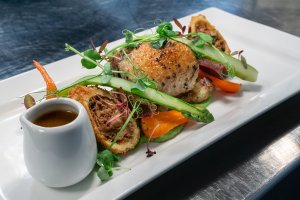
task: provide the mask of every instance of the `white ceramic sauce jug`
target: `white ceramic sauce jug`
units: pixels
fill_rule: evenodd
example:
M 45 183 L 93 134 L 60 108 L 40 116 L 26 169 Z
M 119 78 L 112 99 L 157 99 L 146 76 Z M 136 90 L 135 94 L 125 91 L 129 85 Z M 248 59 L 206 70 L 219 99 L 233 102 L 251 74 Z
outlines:
M 78 102 L 72 99 L 64 98 L 55 98 L 40 103 L 29 109 L 20 116 L 20 121 L 24 132 L 23 145 L 25 163 L 29 172 L 33 178 L 47 186 L 54 187 L 64 187 L 72 185 L 84 179 L 91 171 L 95 165 L 97 150 L 97 146 L 95 137 L 92 126 L 87 113 L 83 106 Z M 42 115 L 56 110 L 68 110 L 76 113 L 79 115 L 72 121 L 64 125 L 55 127 L 44 127 L 33 124 L 33 121 Z

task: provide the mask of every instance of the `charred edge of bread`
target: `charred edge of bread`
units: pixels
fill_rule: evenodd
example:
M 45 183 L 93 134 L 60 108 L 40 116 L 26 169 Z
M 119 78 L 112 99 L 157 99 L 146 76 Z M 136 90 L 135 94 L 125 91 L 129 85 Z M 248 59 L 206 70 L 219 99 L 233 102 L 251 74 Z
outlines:
M 125 121 L 126 117 L 123 118 L 121 124 L 122 124 L 119 128 L 115 129 L 113 138 L 107 136 L 111 133 L 108 131 L 103 131 L 104 127 L 99 127 L 99 123 L 98 123 L 95 115 L 90 107 L 90 103 L 91 99 L 97 96 L 105 98 L 112 102 L 116 101 L 115 97 L 111 95 L 111 93 L 103 89 L 95 87 L 77 86 L 69 91 L 68 97 L 78 101 L 83 105 L 87 112 L 91 121 L 93 128 L 97 141 L 101 144 L 106 148 L 110 146 L 116 135 Z M 135 120 L 132 119 L 129 123 L 125 129 L 123 133 L 127 131 L 127 135 L 122 134 L 116 143 L 112 147 L 110 150 L 114 153 L 119 154 L 124 154 L 135 147 L 138 143 L 140 136 L 140 130 Z M 107 117 L 106 121 L 112 117 L 110 113 Z M 104 106 L 108 106 L 107 109 L 110 106 L 106 104 L 101 104 Z
M 215 39 L 213 42 L 214 45 L 219 49 L 227 54 L 230 54 L 231 51 L 227 43 L 221 34 L 206 18 L 206 17 L 200 14 L 196 16 L 192 16 L 191 20 L 189 24 L 189 28 L 192 33 L 199 32 L 203 32 L 212 36 L 216 38 Z

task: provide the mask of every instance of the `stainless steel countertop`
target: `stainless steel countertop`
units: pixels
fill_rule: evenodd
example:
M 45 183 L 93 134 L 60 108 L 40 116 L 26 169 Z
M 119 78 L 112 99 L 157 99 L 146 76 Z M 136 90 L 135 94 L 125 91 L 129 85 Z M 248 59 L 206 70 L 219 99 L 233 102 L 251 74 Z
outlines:
M 280 181 L 287 175 L 298 168 L 300 164 L 300 133 L 299 110 L 294 108 L 299 108 L 300 93 L 294 97 L 257 118 L 246 125 L 233 132 L 227 137 L 201 152 L 187 161 L 152 182 L 132 195 L 127 199 L 259 199 L 263 197 Z M 290 191 L 280 191 L 283 195 Z
M 80 50 L 86 49 L 90 36 L 98 46 L 106 39 L 112 41 L 122 37 L 121 31 L 126 28 L 131 29 L 152 27 L 155 19 L 171 20 L 174 16 L 179 18 L 213 6 L 234 14 L 275 28 L 295 35 L 300 37 L 300 0 L 294 0 L 260 0 L 194 1 L 124 0 L 99 0 L 83 1 L 75 0 L 31 1 L 12 0 L 0 2 L 0 79 L 4 79 L 32 69 L 31 60 L 35 57 L 45 64 L 71 55 L 63 50 L 66 40 Z M 128 199 L 231 199 L 272 198 L 273 196 L 263 196 L 288 174 L 299 169 L 300 147 L 300 94 L 297 94 L 259 117 L 233 132 L 228 136 L 209 147 L 140 189 L 128 197 Z

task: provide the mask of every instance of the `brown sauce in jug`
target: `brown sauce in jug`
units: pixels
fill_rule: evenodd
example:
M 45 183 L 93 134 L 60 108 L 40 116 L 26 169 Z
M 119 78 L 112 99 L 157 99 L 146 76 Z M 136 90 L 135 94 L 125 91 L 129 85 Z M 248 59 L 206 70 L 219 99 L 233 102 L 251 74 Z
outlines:
M 45 127 L 55 127 L 64 125 L 69 123 L 73 121 L 78 115 L 77 113 L 71 111 L 65 110 L 56 110 L 43 114 L 33 121 L 34 124 Z

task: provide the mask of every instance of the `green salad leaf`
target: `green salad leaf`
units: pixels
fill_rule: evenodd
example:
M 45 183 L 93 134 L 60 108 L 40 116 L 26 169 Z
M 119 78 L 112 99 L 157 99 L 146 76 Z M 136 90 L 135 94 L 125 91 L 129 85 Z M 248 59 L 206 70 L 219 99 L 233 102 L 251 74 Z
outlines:
M 101 59 L 101 57 L 97 51 L 92 49 L 89 49 L 83 52 L 84 56 L 85 56 L 95 61 L 96 61 Z M 81 61 L 82 66 L 83 66 L 88 69 L 92 69 L 96 67 L 97 66 L 96 64 L 91 62 L 85 58 L 82 58 Z
M 99 167 L 98 171 L 97 172 L 98 177 L 103 181 L 105 181 L 109 179 L 113 174 L 113 170 L 116 166 L 117 168 L 117 162 L 121 161 L 120 160 L 120 157 L 117 155 L 112 153 L 110 150 L 106 149 L 97 154 L 97 157 L 96 162 Z

